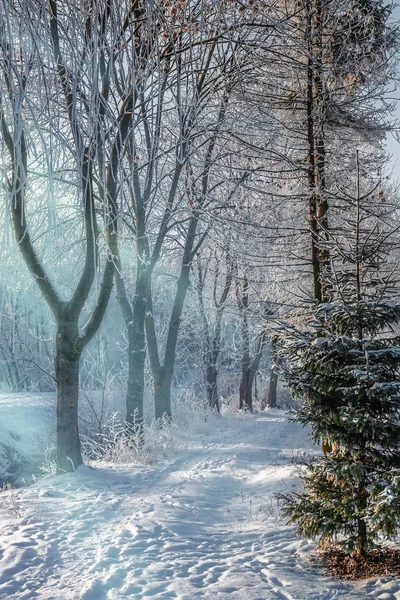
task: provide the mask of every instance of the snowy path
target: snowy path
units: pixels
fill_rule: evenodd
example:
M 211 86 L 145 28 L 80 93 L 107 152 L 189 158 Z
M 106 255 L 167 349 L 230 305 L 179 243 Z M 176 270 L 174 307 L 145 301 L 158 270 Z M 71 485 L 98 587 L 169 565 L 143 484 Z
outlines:
M 276 411 L 253 417 L 239 418 L 227 417 L 213 424 L 214 432 L 189 436 L 188 447 L 172 460 L 155 466 L 106 465 L 92 469 L 84 466 L 74 474 L 60 478 L 43 480 L 33 487 L 16 492 L 15 501 L 20 517 L 1 513 L 0 552 L 0 600 L 55 599 L 113 600 L 132 599 L 223 600 L 297 600 L 360 599 L 400 600 L 400 583 L 394 579 L 372 580 L 359 584 L 350 584 L 330 580 L 308 562 L 308 553 L 312 546 L 294 537 L 293 530 L 280 520 L 273 493 L 297 486 L 293 459 L 310 446 L 305 434 L 298 426 L 286 422 L 282 413 Z

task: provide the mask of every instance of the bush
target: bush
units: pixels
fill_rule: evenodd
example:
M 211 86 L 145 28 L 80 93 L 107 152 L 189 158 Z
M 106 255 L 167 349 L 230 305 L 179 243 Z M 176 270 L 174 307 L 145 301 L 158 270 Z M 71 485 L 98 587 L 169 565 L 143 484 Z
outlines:
M 86 430 L 86 434 L 81 436 L 83 453 L 85 460 L 90 460 L 121 463 L 154 464 L 164 459 L 170 458 L 178 451 L 186 447 L 186 438 L 188 433 L 201 433 L 212 428 L 212 420 L 218 417 L 216 411 L 208 409 L 201 400 L 199 401 L 189 393 L 177 394 L 173 404 L 173 421 L 166 417 L 160 420 L 140 423 L 135 419 L 132 424 L 125 421 L 118 412 L 113 413 L 105 422 L 101 430 L 95 428 Z

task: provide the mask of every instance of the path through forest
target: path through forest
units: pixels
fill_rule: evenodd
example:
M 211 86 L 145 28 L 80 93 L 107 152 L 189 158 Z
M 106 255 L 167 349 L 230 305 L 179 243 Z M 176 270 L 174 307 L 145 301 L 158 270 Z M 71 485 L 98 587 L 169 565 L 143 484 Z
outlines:
M 313 600 L 378 598 L 382 600 L 400 600 L 400 583 L 394 579 L 374 580 L 355 584 L 335 581 L 325 575 L 309 561 L 312 545 L 297 538 L 281 519 L 274 493 L 294 489 L 299 484 L 297 461 L 315 452 L 304 431 L 297 425 L 288 423 L 282 411 L 270 411 L 256 416 L 229 416 L 212 421 L 212 432 L 205 423 L 200 433 L 187 434 L 186 447 L 173 458 L 157 465 L 141 466 L 104 464 L 91 468 L 86 465 L 73 474 L 58 478 L 45 478 L 32 487 L 8 493 L 8 503 L 2 502 L 0 544 L 0 599 L 5 600 L 52 599 L 109 600 L 132 599 L 223 600 Z

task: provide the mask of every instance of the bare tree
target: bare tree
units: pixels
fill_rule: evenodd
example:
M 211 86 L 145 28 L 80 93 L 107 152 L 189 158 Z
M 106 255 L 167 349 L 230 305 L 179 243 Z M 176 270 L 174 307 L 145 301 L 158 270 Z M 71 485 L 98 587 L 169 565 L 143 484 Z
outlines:
M 225 247 L 225 269 L 222 270 L 219 257 L 216 249 L 205 261 L 203 266 L 204 256 L 199 255 L 197 261 L 197 293 L 203 333 L 203 359 L 205 372 L 208 402 L 210 408 L 220 409 L 218 387 L 218 361 L 221 350 L 222 320 L 233 281 L 234 271 L 233 261 L 230 256 L 229 247 Z M 210 313 L 205 302 L 205 287 L 207 276 L 211 272 L 212 281 L 212 292 L 213 312 L 215 312 L 214 322 L 211 322 Z M 219 283 L 222 276 L 222 285 Z
M 79 362 L 83 350 L 98 330 L 110 296 L 114 271 L 114 256 L 118 256 L 117 239 L 117 226 L 120 165 L 132 124 L 134 99 L 137 93 L 136 83 L 142 60 L 147 56 L 151 44 L 140 4 L 127 2 L 78 2 L 75 6 L 51 0 L 37 3 L 29 0 L 3 2 L 0 20 L 2 80 L 0 115 L 3 138 L 7 153 L 7 195 L 17 242 L 27 266 L 54 315 L 57 324 L 55 369 L 57 382 L 57 472 L 70 471 L 82 463 L 78 427 Z M 50 184 L 47 189 L 54 195 L 55 179 L 63 180 L 56 191 L 78 198 L 80 205 L 78 212 L 83 223 L 82 242 L 84 260 L 70 296 L 67 300 L 58 292 L 32 236 L 27 215 L 27 200 L 33 189 L 30 179 L 33 170 L 43 169 Z M 99 281 L 99 292 L 90 313 L 86 308 Z M 104 235 L 108 248 L 105 259 L 100 261 L 101 240 Z M 104 225 L 101 231 L 97 216 L 99 212 L 103 217 Z M 80 318 L 85 313 L 85 327 L 80 327 Z M 64 178 L 63 171 L 70 174 Z
M 171 388 L 181 317 L 190 280 L 191 265 L 209 230 L 207 211 L 213 199 L 209 191 L 217 187 L 214 177 L 215 161 L 220 152 L 217 141 L 225 124 L 225 117 L 235 70 L 231 50 L 217 43 L 224 40 L 223 33 L 218 34 L 217 39 L 204 39 L 202 30 L 189 31 L 188 43 L 184 44 L 181 38 L 173 39 L 173 51 L 167 62 L 162 56 L 163 77 L 156 81 L 149 79 L 138 109 L 140 124 L 130 141 L 131 149 L 127 171 L 126 196 L 128 200 L 124 221 L 133 236 L 136 249 L 136 275 L 133 302 L 129 301 L 122 268 L 118 269 L 117 282 L 117 293 L 128 331 L 129 349 L 129 377 L 127 397 L 127 420 L 143 418 L 144 371 L 146 347 L 144 337 L 144 327 L 154 385 L 156 419 L 171 414 Z M 161 359 L 161 341 L 158 336 L 153 298 L 153 275 L 164 252 L 180 255 L 176 290 L 165 341 L 164 357 Z M 166 129 L 174 132 L 170 139 L 165 137 Z M 217 14 L 211 11 L 210 18 L 214 23 Z M 206 20 L 205 27 L 211 27 Z

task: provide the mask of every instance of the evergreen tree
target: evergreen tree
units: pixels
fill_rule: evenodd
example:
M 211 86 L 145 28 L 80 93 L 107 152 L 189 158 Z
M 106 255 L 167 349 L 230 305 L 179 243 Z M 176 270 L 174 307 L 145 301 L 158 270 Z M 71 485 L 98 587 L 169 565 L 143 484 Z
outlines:
M 299 535 L 340 543 L 347 550 L 362 556 L 379 536 L 394 537 L 400 522 L 400 426 L 399 422 L 400 392 L 400 337 L 380 337 L 383 327 L 400 322 L 400 305 L 360 301 L 352 304 L 336 303 L 320 305 L 315 312 L 315 319 L 307 330 L 287 329 L 281 341 L 286 359 L 290 366 L 286 371 L 287 380 L 295 396 L 303 401 L 294 419 L 303 425 L 311 424 L 313 441 L 327 440 L 333 449 L 308 468 L 303 492 L 286 498 L 284 513 L 290 521 L 296 522 Z
M 355 217 L 349 216 L 349 230 L 341 228 L 336 240 L 332 241 L 332 256 L 338 257 L 333 269 L 335 290 L 338 300 L 317 306 L 310 321 L 304 329 L 294 326 L 285 325 L 279 335 L 280 350 L 285 360 L 286 379 L 293 393 L 303 403 L 293 418 L 298 423 L 311 426 L 311 437 L 316 442 L 323 441 L 325 454 L 307 469 L 303 492 L 285 497 L 284 514 L 295 524 L 300 535 L 332 542 L 362 558 L 378 539 L 394 537 L 400 525 L 400 377 L 400 337 L 394 334 L 394 326 L 400 322 L 400 305 L 385 299 L 385 293 L 394 291 L 382 263 L 387 259 L 389 232 L 383 233 L 377 225 L 379 215 L 371 210 L 372 196 L 376 195 L 377 186 L 369 193 L 363 193 L 360 186 L 360 172 L 358 168 L 355 197 L 346 194 L 349 207 L 353 206 Z

